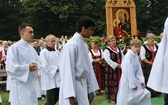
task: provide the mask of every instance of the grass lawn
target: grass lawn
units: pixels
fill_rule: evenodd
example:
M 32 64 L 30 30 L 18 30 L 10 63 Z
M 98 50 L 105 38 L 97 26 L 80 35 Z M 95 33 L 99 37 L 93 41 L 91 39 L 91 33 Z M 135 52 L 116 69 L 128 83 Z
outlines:
M 97 95 L 93 101 L 92 105 L 114 105 L 116 104 L 111 104 L 107 99 L 106 101 L 104 94 L 100 94 L 102 95 Z M 2 98 L 2 102 L 3 101 L 1 105 L 9 105 L 8 100 L 9 92 L 4 91 L 3 92 L 1 88 L 0 90 L 0 94 Z M 156 98 L 152 98 L 152 104 L 150 105 L 164 105 L 164 99 L 162 94 L 161 96 Z M 38 101 L 38 105 L 44 105 L 46 101 L 46 99 L 44 100 L 39 99 Z
M 0 105 L 10 105 L 8 102 L 9 92 L 4 91 L 4 88 L 3 90 L 1 89 L 0 88 L 0 93 L 2 100 L 2 104 Z M 104 96 L 104 94 L 96 96 L 94 100 L 92 105 L 97 105 L 102 102 L 106 100 Z M 39 99 L 38 101 L 38 105 L 44 105 L 46 101 L 46 98 L 45 100 Z M 58 104 L 57 103 L 57 105 L 58 105 Z
M 151 99 L 152 103 L 151 101 L 151 105 L 164 105 L 164 98 L 162 94 L 160 97 L 154 98 Z M 96 105 L 114 105 L 116 104 L 112 104 L 107 100 L 104 101 L 98 104 L 93 104 Z

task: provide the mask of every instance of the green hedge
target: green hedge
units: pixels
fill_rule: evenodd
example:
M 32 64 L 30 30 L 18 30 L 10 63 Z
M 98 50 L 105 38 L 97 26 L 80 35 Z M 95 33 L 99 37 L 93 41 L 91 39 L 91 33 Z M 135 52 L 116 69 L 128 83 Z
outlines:
M 106 44 L 101 40 L 101 37 L 97 36 L 93 36 L 89 39 L 85 39 L 85 41 L 88 45 L 90 49 L 91 48 L 90 44 L 92 40 L 98 40 L 99 44 L 98 42 L 98 47 L 102 48 L 104 50 L 106 48 Z M 121 46 L 126 46 L 124 45 L 129 46 L 129 44 L 132 38 L 130 37 L 125 37 L 127 38 L 123 38 L 123 40 L 119 41 L 117 41 L 117 45 L 118 44 Z M 160 41 L 160 36 L 156 36 L 155 39 L 156 42 L 157 40 L 158 44 L 161 40 Z M 141 38 L 142 42 L 146 41 L 146 37 L 143 37 Z

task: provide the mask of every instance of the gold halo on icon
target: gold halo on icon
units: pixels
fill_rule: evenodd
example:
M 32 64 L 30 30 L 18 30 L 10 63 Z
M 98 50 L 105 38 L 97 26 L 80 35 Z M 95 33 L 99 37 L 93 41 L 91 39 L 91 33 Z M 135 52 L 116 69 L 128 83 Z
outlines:
M 128 21 L 129 17 L 129 16 L 128 12 L 124 9 L 119 9 L 116 13 L 116 17 L 117 21 L 120 21 L 119 17 L 122 15 L 124 15 L 125 16 L 127 21 Z

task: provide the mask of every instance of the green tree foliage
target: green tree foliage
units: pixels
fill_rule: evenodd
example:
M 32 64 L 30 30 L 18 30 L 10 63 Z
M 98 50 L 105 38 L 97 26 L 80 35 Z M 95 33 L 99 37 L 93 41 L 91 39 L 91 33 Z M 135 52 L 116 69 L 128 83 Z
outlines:
M 168 10 L 168 1 L 166 0 L 134 0 L 136 4 L 137 14 L 136 12 L 137 16 L 137 22 L 138 30 L 142 32 L 146 32 L 148 30 L 152 30 L 155 34 L 159 35 L 162 30 L 164 26 L 164 22 L 168 15 L 167 8 Z
M 0 0 L 0 14 L 1 12 L 0 17 L 0 39 L 8 39 L 12 38 L 16 40 L 19 36 L 18 35 L 18 31 L 17 31 L 19 23 L 20 24 L 22 20 L 21 16 L 22 18 L 24 15 L 22 11 L 22 8 L 20 0 Z
M 83 15 L 87 15 L 95 19 L 96 24 L 95 33 L 94 35 L 99 36 L 107 35 L 106 34 L 106 25 L 105 4 L 106 0 L 0 0 L 0 14 L 1 12 L 0 21 L 0 39 L 6 39 L 15 40 L 19 39 L 19 36 L 17 32 L 18 25 L 22 23 L 29 23 L 33 25 L 34 25 L 35 31 L 35 38 L 45 37 L 46 35 L 51 33 L 54 34 L 59 37 L 59 36 L 63 35 L 72 36 L 75 31 L 75 27 L 77 19 Z M 147 30 L 151 30 L 157 32 L 154 34 L 158 34 L 160 33 L 163 26 L 165 20 L 168 15 L 168 11 L 167 13 L 168 7 L 168 0 L 134 0 L 136 5 L 136 9 L 137 13 L 136 14 L 137 18 L 138 30 L 145 33 Z
M 44 37 L 47 34 L 52 33 L 56 35 L 57 36 L 65 35 L 70 36 L 75 32 L 75 24 L 77 20 L 80 16 L 87 15 L 95 19 L 97 25 L 96 29 L 95 34 L 99 35 L 104 33 L 105 31 L 105 10 L 104 5 L 105 7 L 105 1 L 103 0 L 96 0 L 98 1 L 92 0 L 59 0 L 55 1 L 49 0 L 23 0 L 23 6 L 24 6 L 26 11 L 25 11 L 27 15 L 26 20 L 34 25 L 36 29 L 35 30 L 37 35 Z

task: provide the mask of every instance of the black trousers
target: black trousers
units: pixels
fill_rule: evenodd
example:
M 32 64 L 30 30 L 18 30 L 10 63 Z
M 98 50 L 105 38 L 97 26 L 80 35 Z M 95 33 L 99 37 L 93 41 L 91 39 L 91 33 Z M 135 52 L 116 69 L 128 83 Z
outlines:
M 164 94 L 164 100 L 165 104 L 163 105 L 168 105 L 168 94 Z
M 59 88 L 52 88 L 54 89 L 47 90 L 47 105 L 55 105 L 57 102 L 59 98 Z

